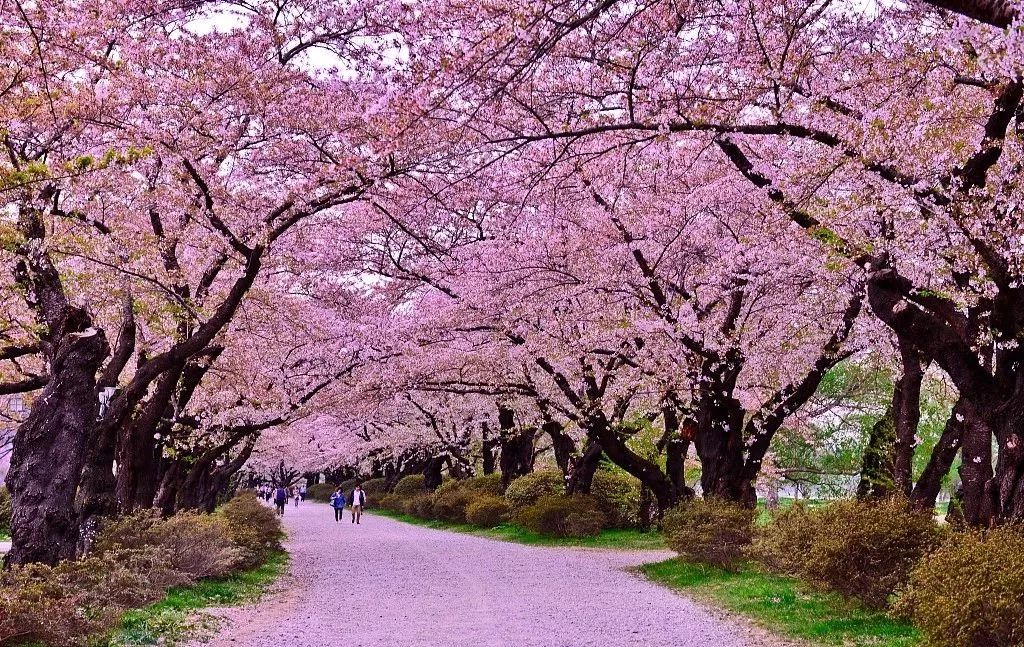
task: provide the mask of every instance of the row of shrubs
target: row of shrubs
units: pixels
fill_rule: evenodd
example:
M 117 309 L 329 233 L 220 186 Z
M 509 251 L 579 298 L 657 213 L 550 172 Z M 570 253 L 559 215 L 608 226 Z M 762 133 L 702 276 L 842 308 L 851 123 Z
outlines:
M 386 493 L 387 480 L 383 478 L 375 478 L 362 482 L 356 479 L 349 479 L 336 485 L 328 483 L 320 483 L 309 486 L 307 490 L 307 497 L 315 501 L 329 502 L 336 489 L 341 488 L 344 493 L 349 494 L 354 488 L 357 483 L 361 485 L 369 501 L 375 501 Z
M 795 576 L 821 589 L 836 592 L 871 609 L 885 609 L 919 627 L 931 647 L 1001 647 L 1024 644 L 1024 528 L 1006 527 L 985 532 L 938 525 L 930 513 L 911 510 L 904 500 L 877 502 L 843 501 L 810 510 L 798 505 L 778 513 L 770 524 L 755 525 L 755 511 L 719 501 L 693 500 L 668 513 L 664 520 L 665 541 L 685 559 L 733 570 L 750 559 L 768 571 Z
M 640 519 L 640 494 L 638 482 L 630 476 L 612 472 L 598 472 L 589 495 L 566 495 L 564 477 L 559 471 L 545 470 L 531 473 L 515 479 L 503 490 L 500 473 L 445 482 L 433 493 L 425 489 L 423 475 L 413 475 L 402 478 L 391 492 L 379 497 L 376 502 L 379 507 L 424 519 L 469 524 L 485 528 L 491 528 L 509 522 L 545 536 L 582 537 L 597 535 L 604 528 L 636 527 Z M 373 501 L 374 495 L 368 488 L 368 500 Z
M 206 578 L 219 578 L 263 564 L 280 547 L 283 531 L 277 516 L 250 492 L 233 497 L 213 514 L 182 512 L 166 519 L 149 510 L 107 524 L 96 537 L 91 553 L 81 560 L 63 562 L 54 567 L 38 564 L 15 567 L 0 573 L 0 644 L 41 643 L 57 647 L 89 644 L 116 626 L 127 609 L 142 607 L 163 597 L 169 587 L 187 585 Z

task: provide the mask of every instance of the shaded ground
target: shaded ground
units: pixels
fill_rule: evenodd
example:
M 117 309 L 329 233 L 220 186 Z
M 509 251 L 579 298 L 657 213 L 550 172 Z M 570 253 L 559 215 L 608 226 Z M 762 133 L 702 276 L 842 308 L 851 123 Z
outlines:
M 279 590 L 253 606 L 218 612 L 227 622 L 209 644 L 219 647 L 324 647 L 338 645 L 349 647 L 617 647 L 638 646 L 693 647 L 778 647 L 781 643 L 733 619 L 718 616 L 667 589 L 644 580 L 626 569 L 669 557 L 665 551 L 617 551 L 526 546 L 416 526 L 377 516 L 365 516 L 362 524 L 334 523 L 332 511 L 325 505 L 308 503 L 286 509 L 287 546 L 292 558 L 291 573 Z

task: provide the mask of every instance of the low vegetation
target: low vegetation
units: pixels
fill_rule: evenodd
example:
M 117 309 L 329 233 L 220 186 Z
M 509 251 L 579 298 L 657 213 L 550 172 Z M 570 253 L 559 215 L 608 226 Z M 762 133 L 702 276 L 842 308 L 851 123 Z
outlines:
M 391 492 L 375 499 L 378 508 L 426 520 L 434 520 L 456 525 L 466 524 L 482 528 L 490 528 L 509 523 L 535 535 L 556 538 L 597 537 L 603 530 L 633 528 L 640 526 L 640 484 L 630 476 L 615 472 L 598 472 L 594 479 L 592 493 L 588 495 L 565 495 L 565 479 L 559 471 L 543 470 L 530 473 L 512 481 L 507 488 L 503 488 L 500 473 L 444 482 L 435 492 L 428 492 L 421 476 L 408 476 L 400 480 Z
M 503 541 L 527 545 L 546 546 L 559 546 L 604 549 L 633 550 L 664 550 L 666 546 L 660 532 L 635 529 L 604 529 L 597 536 L 583 537 L 558 537 L 536 533 L 511 523 L 507 523 L 488 528 L 464 523 L 454 523 L 423 518 L 391 510 L 377 508 L 376 513 L 400 521 L 424 527 L 463 533 Z
M 896 499 L 882 502 L 840 501 L 813 509 L 796 506 L 778 515 L 774 522 L 759 529 L 757 541 L 749 553 L 773 571 L 794 575 L 825 590 L 833 591 L 875 609 L 885 609 L 893 593 L 907 582 L 915 565 L 942 542 L 943 531 L 930 514 L 911 511 L 905 502 Z
M 744 551 L 751 542 L 753 535 L 755 511 L 739 505 L 721 501 L 694 499 L 667 513 L 663 521 L 663 531 L 668 545 L 688 561 L 703 563 L 725 569 L 734 569 L 744 558 Z
M 938 525 L 931 514 L 914 511 L 901 499 L 878 501 L 843 500 L 810 508 L 798 505 L 774 513 L 765 522 L 754 522 L 755 512 L 718 502 L 691 501 L 666 515 L 663 529 L 668 544 L 681 558 L 641 568 L 649 578 L 693 594 L 750 617 L 775 631 L 820 645 L 903 647 L 1001 647 L 1024 644 L 1024 530 L 1014 526 L 982 531 Z
M 896 601 L 895 610 L 911 619 L 927 638 L 929 647 L 1001 647 L 1024 644 L 1024 529 L 1017 527 L 1006 527 L 985 532 L 969 531 L 954 533 L 942 546 L 922 560 L 910 573 L 909 584 Z
M 180 592 L 189 590 L 175 587 L 214 586 L 207 581 L 235 581 L 242 573 L 278 557 L 283 533 L 277 517 L 248 492 L 232 500 L 210 516 L 186 511 L 165 519 L 151 512 L 140 513 L 108 524 L 96 538 L 92 552 L 81 560 L 63 562 L 53 567 L 41 564 L 22 565 L 0 573 L 0 644 L 41 643 L 55 647 L 94 644 L 120 625 L 127 611 L 162 600 L 169 589 Z
M 98 647 L 125 647 L 141 645 L 173 645 L 211 628 L 204 617 L 197 617 L 195 612 L 208 607 L 240 604 L 257 598 L 284 570 L 288 562 L 287 553 L 278 550 L 271 553 L 260 566 L 233 574 L 223 578 L 203 580 L 191 585 L 171 588 L 163 599 L 146 607 L 129 611 L 122 618 L 120 623 Z
M 307 489 L 307 497 L 313 501 L 328 502 L 335 491 L 337 489 L 335 485 L 328 483 L 319 483 L 309 486 Z
M 813 645 L 826 647 L 918 647 L 919 633 L 907 623 L 896 620 L 883 612 L 869 610 L 845 600 L 837 594 L 825 593 L 803 584 L 796 578 L 768 573 L 750 564 L 732 571 L 674 559 L 641 567 L 641 572 L 651 580 L 752 619 L 758 624 L 778 634 L 804 640 Z
M 535 504 L 521 508 L 514 513 L 513 518 L 516 524 L 541 535 L 564 537 L 585 537 L 596 536 L 606 526 L 607 518 L 599 509 L 595 497 L 584 495 L 549 495 L 541 497 Z

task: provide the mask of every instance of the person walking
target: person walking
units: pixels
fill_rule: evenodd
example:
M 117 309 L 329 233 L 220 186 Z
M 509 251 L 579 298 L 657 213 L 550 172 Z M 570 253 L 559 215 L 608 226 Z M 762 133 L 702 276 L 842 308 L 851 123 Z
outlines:
M 333 508 L 336 522 L 340 522 L 342 520 L 344 509 L 346 505 L 346 498 L 340 486 L 332 495 L 330 499 L 330 503 Z
M 308 491 L 307 486 L 304 482 L 300 487 L 299 492 L 301 501 L 304 502 L 306 499 L 307 493 Z
M 292 486 L 292 495 L 294 502 L 294 507 L 298 507 L 300 500 L 300 492 L 298 486 Z
M 350 498 L 350 503 L 352 511 L 352 522 L 358 524 L 360 523 L 362 511 L 366 501 L 366 497 L 365 493 L 362 489 L 360 484 L 356 484 L 354 489 Z
M 287 490 L 284 487 L 279 485 L 274 491 L 274 500 L 278 515 L 283 517 L 285 507 L 287 502 L 288 494 Z

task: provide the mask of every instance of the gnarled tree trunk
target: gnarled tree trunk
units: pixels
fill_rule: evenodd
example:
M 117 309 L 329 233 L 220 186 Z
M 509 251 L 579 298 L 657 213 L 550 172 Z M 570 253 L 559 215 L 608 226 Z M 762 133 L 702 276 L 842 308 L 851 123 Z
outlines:
M 109 351 L 104 333 L 91 327 L 91 318 L 82 310 L 70 307 L 51 339 L 50 372 L 53 377 L 35 402 L 29 415 L 16 434 L 6 484 L 12 496 L 12 548 L 5 560 L 6 565 L 39 562 L 50 564 L 75 557 L 79 538 L 79 528 L 75 500 L 86 455 L 86 450 L 99 410 L 96 382 L 97 371 Z

